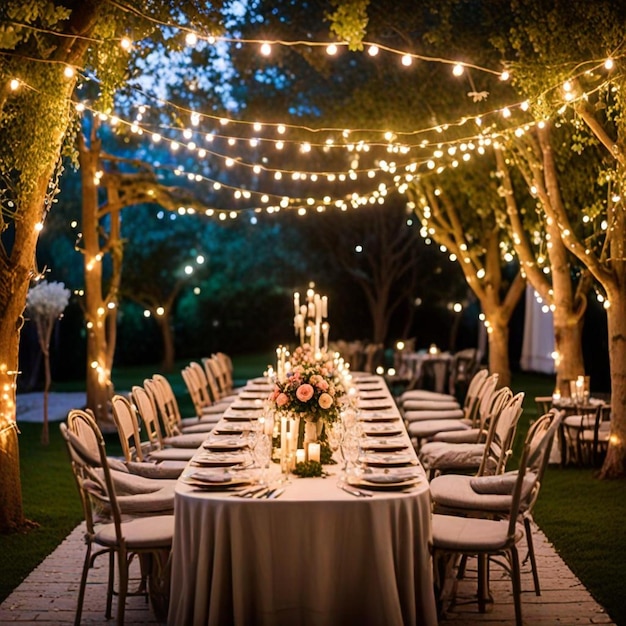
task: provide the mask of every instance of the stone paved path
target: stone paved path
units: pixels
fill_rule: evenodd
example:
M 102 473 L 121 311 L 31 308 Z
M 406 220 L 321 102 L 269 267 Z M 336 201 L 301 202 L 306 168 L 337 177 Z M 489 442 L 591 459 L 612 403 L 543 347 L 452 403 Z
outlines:
M 77 593 L 84 552 L 82 525 L 76 528 L 52 554 L 48 556 L 0 606 L 0 624 L 27 624 L 56 626 L 73 624 Z M 523 567 L 522 582 L 523 593 L 522 604 L 524 623 L 530 626 L 578 626 L 586 624 L 613 624 L 611 620 L 556 553 L 541 531 L 535 528 L 534 537 L 543 595 L 537 597 L 532 589 L 532 578 L 528 564 Z M 440 622 L 442 626 L 511 625 L 515 623 L 510 580 L 497 566 L 491 566 L 491 589 L 494 601 L 488 613 L 480 614 L 472 597 L 476 589 L 474 565 L 470 560 L 466 578 L 459 586 L 456 605 L 448 610 Z M 89 574 L 82 624 L 112 624 L 104 618 L 106 588 L 107 558 L 101 557 Z M 159 624 L 148 604 L 139 596 L 127 600 L 126 621 L 127 625 L 142 624 L 155 625 Z

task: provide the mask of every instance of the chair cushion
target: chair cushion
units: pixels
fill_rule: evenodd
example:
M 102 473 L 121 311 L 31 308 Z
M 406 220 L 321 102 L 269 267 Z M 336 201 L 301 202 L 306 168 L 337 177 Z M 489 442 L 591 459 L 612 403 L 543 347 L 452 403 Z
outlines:
M 496 551 L 509 547 L 514 541 L 518 541 L 523 535 L 523 531 L 517 527 L 514 538 L 509 539 L 508 532 L 509 524 L 508 520 L 494 520 L 435 514 L 432 517 L 433 547 L 437 549 L 468 553 Z
M 471 470 L 479 467 L 482 459 L 484 448 L 484 443 L 467 443 L 451 444 L 443 442 L 428 442 L 422 446 L 419 452 L 419 456 L 420 460 L 424 466 L 432 470 L 436 469 L 457 470 Z
M 124 515 L 140 516 L 143 515 L 169 515 L 174 513 L 174 486 L 168 485 L 155 492 L 123 496 L 118 496 L 117 500 L 120 511 Z M 161 480 L 158 482 L 171 482 L 169 481 Z
M 128 473 L 129 471 L 126 464 L 123 460 L 112 457 L 107 457 L 107 461 L 110 469 L 122 472 Z
M 164 463 L 159 464 L 151 462 L 129 462 L 127 465 L 129 472 L 146 478 L 161 479 L 177 479 L 188 464 L 184 461 L 170 462 L 176 464 L 172 465 Z
M 438 476 L 431 480 L 430 485 L 431 497 L 436 506 L 451 509 L 456 509 L 468 511 L 478 510 L 488 512 L 507 513 L 511 506 L 511 495 L 493 494 L 478 494 L 471 485 L 472 476 L 456 474 L 447 474 Z
M 460 409 L 459 403 L 455 401 L 437 401 L 421 400 L 407 399 L 402 404 L 403 411 L 439 411 L 456 410 Z
M 219 419 L 215 419 L 215 422 L 207 419 L 206 422 L 203 418 L 203 420 L 195 424 L 189 425 L 183 425 L 182 430 L 182 434 L 192 434 L 203 433 L 207 434 L 212 431 Z
M 150 451 L 147 456 L 148 459 L 156 462 L 167 461 L 187 461 L 191 459 L 195 453 L 197 449 L 185 448 L 165 448 L 162 449 Z
M 206 439 L 208 433 L 190 433 L 188 434 L 183 434 L 165 438 L 164 441 L 165 445 L 181 448 L 198 448 Z
M 475 428 L 470 428 L 468 425 L 467 428 L 463 430 L 453 430 L 440 432 L 432 436 L 432 440 L 450 443 L 477 443 L 481 434 L 481 429 Z M 461 424 L 468 424 L 461 420 Z
M 464 416 L 464 411 L 461 409 L 455 409 L 453 410 L 446 410 L 438 411 L 434 410 L 412 411 L 404 411 L 404 419 L 408 422 L 432 420 L 439 420 L 448 419 L 461 420 Z
M 595 423 L 595 414 L 591 415 L 570 415 L 565 417 L 562 422 L 566 426 L 576 428 L 593 428 Z
M 171 547 L 174 529 L 174 515 L 160 515 L 129 520 L 122 523 L 122 532 L 129 551 L 152 548 L 159 549 L 166 549 Z M 97 529 L 95 540 L 102 545 L 116 548 L 118 544 L 113 524 L 107 524 Z
M 478 477 L 454 474 L 439 475 L 430 482 L 431 497 L 437 506 L 450 509 L 456 509 L 468 511 L 480 511 L 505 514 L 509 512 L 512 501 L 512 494 L 517 478 L 517 472 L 512 472 L 501 475 Z M 528 474 L 524 478 L 524 483 L 521 501 L 526 503 L 536 482 L 536 476 Z M 521 506 L 522 511 L 527 507 Z
M 210 426 L 215 424 L 222 417 L 223 411 L 218 414 L 211 414 L 203 415 L 201 419 L 197 417 L 188 417 L 182 418 L 181 423 L 182 428 L 185 430 L 190 427 L 194 427 L 208 425 Z
M 433 401 L 454 402 L 458 401 L 453 395 L 426 390 L 410 390 L 401 394 L 400 398 L 400 402 L 403 403 L 407 400 L 426 400 Z
M 154 493 L 168 486 L 175 487 L 176 480 L 166 480 L 147 478 L 126 472 L 127 473 L 112 470 L 111 475 L 116 493 L 119 496 Z
M 459 420 L 448 419 L 434 420 L 418 421 L 409 423 L 408 430 L 410 437 L 427 438 L 433 436 L 439 433 L 450 431 L 464 431 L 469 430 L 468 426 Z

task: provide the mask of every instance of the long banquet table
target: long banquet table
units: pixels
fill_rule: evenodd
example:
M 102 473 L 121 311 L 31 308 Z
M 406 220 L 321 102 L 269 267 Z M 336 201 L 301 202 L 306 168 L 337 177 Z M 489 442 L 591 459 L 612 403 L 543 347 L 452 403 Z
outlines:
M 330 476 L 322 478 L 290 478 L 280 499 L 235 498 L 229 491 L 197 490 L 182 477 L 177 483 L 175 501 L 175 521 L 168 625 L 319 625 L 348 624 L 392 626 L 413 624 L 432 625 L 437 623 L 429 543 L 431 536 L 431 504 L 427 479 L 416 458 L 400 416 L 382 377 L 359 378 L 362 393 L 378 400 L 362 400 L 363 415 L 375 416 L 382 395 L 387 408 L 378 414 L 396 416 L 403 432 L 392 441 L 406 446 L 404 456 L 411 455 L 411 463 L 420 478 L 409 490 L 375 490 L 370 497 L 356 497 L 338 488 L 339 465 L 325 466 Z M 229 418 L 240 419 L 236 400 L 217 427 Z M 250 398 L 263 387 L 251 381 L 246 388 Z M 207 453 L 201 447 L 196 455 Z

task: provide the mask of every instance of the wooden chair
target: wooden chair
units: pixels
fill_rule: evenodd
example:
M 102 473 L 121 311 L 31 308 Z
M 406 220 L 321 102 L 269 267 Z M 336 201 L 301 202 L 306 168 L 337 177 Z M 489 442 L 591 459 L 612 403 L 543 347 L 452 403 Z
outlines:
M 108 620 L 112 617 L 112 595 L 118 595 L 117 614 L 117 624 L 124 624 L 126 597 L 134 594 L 128 591 L 130 563 L 135 555 L 139 555 L 142 563 L 142 584 L 138 592 L 144 595 L 143 578 L 147 580 L 148 589 L 156 613 L 163 617 L 169 583 L 168 578 L 168 563 L 174 529 L 174 517 L 170 515 L 157 515 L 131 519 L 123 517 L 107 458 L 103 437 L 94 419 L 86 411 L 72 410 L 68 416 L 68 424 L 60 424 L 61 432 L 66 444 L 73 473 L 79 493 L 86 524 L 85 541 L 87 547 L 83 563 L 75 621 L 76 626 L 80 625 L 88 573 L 98 555 L 109 556 L 109 572 L 105 615 Z M 117 555 L 118 592 L 114 592 L 115 564 Z
M 520 563 L 517 545 L 524 535 L 523 530 L 519 528 L 518 521 L 536 501 L 542 476 L 548 461 L 550 448 L 562 415 L 555 411 L 543 416 L 531 426 L 526 437 L 518 470 L 514 476 L 494 476 L 484 478 L 482 488 L 492 490 L 486 493 L 492 503 L 499 498 L 505 503 L 505 515 L 500 514 L 496 518 L 468 516 L 465 510 L 462 515 L 435 513 L 432 518 L 433 526 L 432 548 L 440 607 L 443 599 L 442 565 L 455 563 L 457 557 L 477 556 L 479 573 L 478 580 L 478 600 L 480 609 L 484 612 L 489 592 L 489 558 L 504 556 L 507 570 L 511 575 L 517 626 L 522 626 Z M 434 480 L 430 488 L 438 481 L 444 481 L 449 476 L 443 476 Z M 465 567 L 459 567 L 457 579 L 463 576 Z M 536 565 L 533 557 L 533 567 L 536 574 Z M 537 593 L 539 579 L 535 579 Z M 490 481 L 491 485 L 485 485 L 485 481 Z M 471 478 L 465 477 L 470 485 Z

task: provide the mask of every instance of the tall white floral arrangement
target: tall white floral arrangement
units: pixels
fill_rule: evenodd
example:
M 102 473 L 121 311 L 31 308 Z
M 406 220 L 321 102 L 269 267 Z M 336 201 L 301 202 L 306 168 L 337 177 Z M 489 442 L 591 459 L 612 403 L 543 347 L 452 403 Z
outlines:
M 50 339 L 55 322 L 61 316 L 69 301 L 70 291 L 63 283 L 42 281 L 38 283 L 29 290 L 26 304 L 27 312 L 36 325 L 39 343 L 44 357 L 45 376 L 44 397 L 44 409 L 42 439 L 42 443 L 48 444 L 49 440 L 48 417 L 48 393 L 51 381 L 49 354 Z

